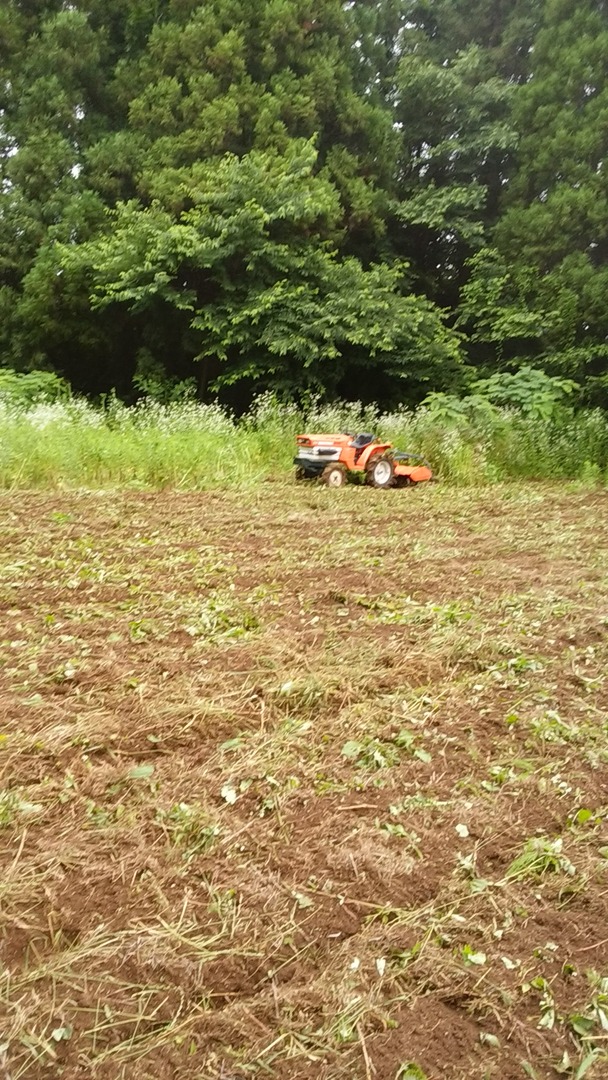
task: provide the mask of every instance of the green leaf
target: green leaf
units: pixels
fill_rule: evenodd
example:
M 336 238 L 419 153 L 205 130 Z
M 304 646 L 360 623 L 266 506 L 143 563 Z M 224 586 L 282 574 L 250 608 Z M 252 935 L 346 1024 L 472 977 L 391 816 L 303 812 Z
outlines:
M 411 750 L 415 740 L 415 735 L 413 732 L 406 729 L 402 729 L 395 738 L 394 742 L 397 747 L 408 750 Z
M 579 1064 L 573 1076 L 573 1080 L 583 1080 L 583 1079 L 589 1070 L 598 1059 L 601 1052 L 597 1047 L 588 1053 Z
M 73 1029 L 72 1025 L 67 1024 L 51 1030 L 51 1037 L 55 1042 L 68 1041 L 71 1037 L 73 1033 Z
M 227 740 L 220 744 L 220 750 L 225 752 L 232 751 L 239 749 L 244 745 L 244 740 L 240 735 L 235 737 Z
M 575 1033 L 581 1036 L 586 1036 L 592 1031 L 595 1025 L 593 1020 L 582 1014 L 574 1014 L 569 1017 L 568 1023 Z
M 483 951 L 474 951 L 470 945 L 464 945 L 462 949 L 462 954 L 465 962 L 478 966 L 482 966 L 486 963 L 487 957 Z
M 538 1073 L 528 1060 L 522 1060 L 521 1065 L 523 1069 L 527 1076 L 531 1078 L 531 1080 L 542 1080 Z
M 292 895 L 297 902 L 299 909 L 306 909 L 310 908 L 314 906 L 314 902 L 311 898 L 300 892 L 294 891 Z
M 568 1051 L 564 1051 L 561 1061 L 553 1065 L 554 1071 L 560 1075 L 565 1075 L 567 1074 L 571 1075 L 572 1071 L 572 1063 Z
M 356 759 L 361 753 L 363 749 L 363 745 L 359 742 L 355 740 L 349 740 L 342 746 L 341 755 L 349 759 Z
M 420 1066 L 413 1062 L 408 1062 L 410 1063 L 402 1064 L 398 1070 L 395 1080 L 428 1080 L 427 1075 Z
M 128 771 L 127 776 L 128 778 L 137 780 L 150 778 L 154 772 L 154 766 L 149 764 L 143 764 L 134 766 Z

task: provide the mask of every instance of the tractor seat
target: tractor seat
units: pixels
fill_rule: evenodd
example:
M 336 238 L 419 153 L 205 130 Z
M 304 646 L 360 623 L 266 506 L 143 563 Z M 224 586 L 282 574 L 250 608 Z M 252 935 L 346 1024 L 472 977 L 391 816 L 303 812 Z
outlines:
M 361 450 L 374 441 L 375 435 L 367 433 L 363 433 L 358 435 L 353 439 L 352 446 L 356 449 Z

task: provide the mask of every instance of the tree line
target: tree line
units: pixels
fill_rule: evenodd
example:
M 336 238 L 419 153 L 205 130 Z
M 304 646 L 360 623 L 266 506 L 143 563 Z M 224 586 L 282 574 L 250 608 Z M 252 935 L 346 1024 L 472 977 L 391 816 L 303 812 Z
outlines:
M 310 393 L 393 403 L 421 401 L 429 392 L 462 393 L 482 380 L 528 368 L 575 383 L 581 403 L 608 406 L 608 10 L 604 0 L 295 0 L 7 0 L 0 11 L 0 366 L 17 371 L 55 371 L 85 394 L 177 393 L 188 387 L 240 407 L 262 389 L 295 398 Z

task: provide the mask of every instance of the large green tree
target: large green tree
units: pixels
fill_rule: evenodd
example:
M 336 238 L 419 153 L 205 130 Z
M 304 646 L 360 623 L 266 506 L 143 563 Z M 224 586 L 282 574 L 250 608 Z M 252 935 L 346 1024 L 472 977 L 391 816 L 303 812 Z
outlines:
M 535 40 L 529 80 L 516 93 L 512 115 L 519 134 L 517 168 L 506 189 L 503 212 L 496 230 L 496 242 L 524 306 L 544 329 L 534 349 L 542 364 L 550 373 L 574 378 L 585 384 L 591 401 L 608 401 L 608 378 L 605 374 L 608 355 L 608 172 L 606 160 L 608 123 L 608 17 L 602 0 L 582 0 L 574 6 L 563 0 L 547 0 L 541 29 Z M 511 353 L 525 357 L 530 343 L 510 341 Z
M 384 100 L 390 108 L 398 141 L 396 165 L 385 188 L 389 197 L 384 257 L 405 257 L 412 265 L 418 286 L 444 306 L 454 309 L 466 274 L 465 262 L 483 243 L 498 214 L 499 197 L 509 171 L 517 140 L 510 116 L 515 87 L 515 77 L 502 71 L 503 37 L 514 32 L 520 6 L 519 0 L 507 0 L 498 6 L 489 0 L 480 0 L 472 5 L 456 0 L 379 0 L 354 5 L 369 87 L 382 87 Z
M 365 270 L 354 256 L 340 258 L 333 240 L 342 211 L 338 193 L 326 176 L 313 174 L 318 155 L 310 142 L 292 140 L 285 152 L 255 150 L 240 158 L 227 154 L 219 163 L 198 163 L 174 177 L 173 197 L 188 204 L 177 216 L 158 202 L 146 209 L 134 201 L 120 204 L 112 214 L 108 235 L 79 246 L 64 244 L 56 249 L 58 271 L 69 281 L 86 279 L 92 283 L 98 308 L 127 305 L 136 317 L 157 328 L 171 326 L 189 338 L 196 350 L 202 391 L 247 380 L 252 388 L 289 392 L 311 390 L 346 394 L 360 389 L 371 372 L 377 396 L 393 394 L 399 381 L 407 382 L 410 394 L 422 395 L 439 380 L 448 383 L 459 375 L 458 339 L 444 327 L 438 311 L 427 299 L 400 292 L 407 267 L 371 266 Z
M 361 86 L 355 24 L 340 0 L 323 0 L 312 5 L 305 0 L 232 0 L 152 2 L 130 1 L 123 3 L 26 4 L 12 3 L 5 15 L 6 43 L 1 59 L 5 77 L 3 185 L 0 207 L 0 239 L 4 354 L 17 367 L 50 363 L 84 388 L 99 390 L 110 379 L 126 390 L 142 350 L 176 374 L 185 374 L 197 350 L 194 337 L 167 314 L 138 324 L 125 307 L 125 318 L 88 309 L 88 278 L 62 273 L 53 250 L 57 244 L 80 245 L 119 226 L 106 210 L 135 199 L 140 209 L 155 206 L 176 222 L 192 205 L 191 178 L 202 163 L 220 166 L 226 153 L 242 159 L 255 150 L 290 157 L 293 140 L 315 137 L 318 153 L 315 168 L 337 195 L 330 234 L 311 223 L 310 254 L 319 239 L 332 240 L 337 258 L 363 254 L 383 230 L 384 189 L 394 165 L 396 140 L 389 112 L 378 95 L 372 100 Z
M 463 377 L 457 348 L 485 375 L 531 362 L 584 383 L 591 400 L 608 401 L 606 288 L 608 244 L 604 153 L 607 108 L 608 23 L 601 0 L 451 0 L 111 0 L 6 0 L 0 11 L 0 365 L 54 369 L 94 394 L 115 387 L 124 395 L 152 369 L 176 379 L 196 376 L 201 391 L 242 383 L 247 394 L 264 385 L 295 392 L 313 384 L 329 392 L 414 400 L 427 388 L 450 389 Z
M 0 353 L 4 363 L 23 368 L 51 366 L 69 375 L 77 386 L 99 390 L 121 381 L 121 343 L 128 339 L 129 328 L 105 325 L 91 317 L 87 295 L 77 286 L 66 296 L 51 254 L 56 242 L 78 243 L 93 236 L 105 221 L 105 196 L 85 175 L 87 153 L 109 131 L 125 122 L 111 87 L 113 63 L 124 48 L 129 6 L 118 2 L 94 0 L 89 4 L 11 0 L 0 9 Z

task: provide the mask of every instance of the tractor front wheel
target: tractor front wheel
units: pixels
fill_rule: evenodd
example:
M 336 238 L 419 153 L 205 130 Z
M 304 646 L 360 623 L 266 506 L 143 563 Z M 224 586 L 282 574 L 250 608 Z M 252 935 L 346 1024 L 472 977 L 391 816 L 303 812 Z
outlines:
M 380 455 L 372 458 L 366 466 L 366 483 L 371 486 L 380 489 L 385 489 L 391 487 L 394 481 L 394 465 L 390 458 Z
M 333 488 L 337 488 L 343 486 L 346 482 L 346 469 L 341 464 L 328 464 L 324 469 L 320 477 L 320 482 L 326 486 Z

